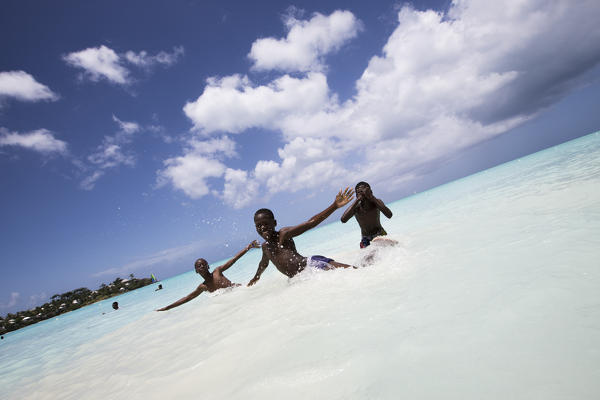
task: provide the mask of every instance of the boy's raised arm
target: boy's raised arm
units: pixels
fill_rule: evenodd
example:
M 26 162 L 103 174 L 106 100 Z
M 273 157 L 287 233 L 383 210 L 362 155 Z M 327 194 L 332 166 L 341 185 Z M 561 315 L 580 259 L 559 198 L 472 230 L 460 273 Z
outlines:
M 255 275 L 249 282 L 246 286 L 251 286 L 255 284 L 260 278 L 260 277 L 264 271 L 268 266 L 269 262 L 269 259 L 263 248 L 263 255 L 258 267 L 257 271 Z
M 349 187 L 340 190 L 332 204 L 320 213 L 315 215 L 307 221 L 293 227 L 287 227 L 280 230 L 279 243 L 281 243 L 288 238 L 297 236 L 316 226 L 323 221 L 336 210 L 349 203 L 353 199 L 354 190 Z
M 358 199 L 356 199 L 352 205 L 345 210 L 341 218 L 341 223 L 345 223 L 351 218 L 355 215 L 356 208 L 358 205 Z
M 156 310 L 157 311 L 165 311 L 170 309 L 181 305 L 193 299 L 199 295 L 204 291 L 208 289 L 206 287 L 204 284 L 200 284 L 195 290 L 186 296 L 167 306 Z
M 388 219 L 392 217 L 392 211 L 385 205 L 383 201 L 379 199 L 374 197 L 372 191 L 368 191 L 368 197 L 377 207 Z
M 225 271 L 229 268 L 240 258 L 248 251 L 253 248 L 257 248 L 261 247 L 257 240 L 254 240 L 248 245 L 234 256 L 234 257 L 224 264 L 216 269 L 220 271 L 221 273 Z

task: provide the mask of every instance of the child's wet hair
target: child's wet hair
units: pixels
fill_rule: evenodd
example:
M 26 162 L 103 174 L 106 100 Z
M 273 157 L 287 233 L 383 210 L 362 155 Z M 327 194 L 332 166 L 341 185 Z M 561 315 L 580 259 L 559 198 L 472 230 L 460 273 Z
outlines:
M 362 181 L 358 183 L 357 183 L 355 187 L 355 190 L 357 190 L 359 186 L 365 186 L 370 188 L 370 185 L 366 182 Z
M 255 219 L 257 215 L 261 214 L 265 214 L 269 216 L 270 218 L 275 219 L 273 212 L 269 209 L 265 208 L 260 208 L 262 209 L 257 210 L 254 215 L 254 217 Z
M 206 260 L 202 258 L 200 258 L 196 260 L 194 264 L 195 268 L 199 268 L 200 267 L 204 264 L 208 264 Z

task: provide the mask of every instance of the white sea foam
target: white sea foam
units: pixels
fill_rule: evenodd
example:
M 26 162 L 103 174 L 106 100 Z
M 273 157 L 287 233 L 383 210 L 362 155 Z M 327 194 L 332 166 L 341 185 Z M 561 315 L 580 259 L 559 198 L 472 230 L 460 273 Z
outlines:
M 0 397 L 12 399 L 163 399 L 167 398 L 320 399 L 600 399 L 600 134 L 592 135 L 392 204 L 393 219 L 381 221 L 398 245 L 377 250 L 375 264 L 358 270 L 308 271 L 288 281 L 271 266 L 256 286 L 202 296 L 165 314 L 151 311 L 189 293 L 201 280 L 191 272 L 162 282 L 166 289 L 155 293 L 150 287 L 119 297 L 120 311 L 101 315 L 110 305 L 102 303 L 7 336 L 0 349 Z M 298 238 L 297 247 L 303 255 L 321 254 L 356 265 L 372 248 L 358 250 L 359 229 L 354 221 L 323 226 Z M 255 270 L 261 252 L 253 251 L 233 266 L 228 274 L 236 282 L 247 282 Z

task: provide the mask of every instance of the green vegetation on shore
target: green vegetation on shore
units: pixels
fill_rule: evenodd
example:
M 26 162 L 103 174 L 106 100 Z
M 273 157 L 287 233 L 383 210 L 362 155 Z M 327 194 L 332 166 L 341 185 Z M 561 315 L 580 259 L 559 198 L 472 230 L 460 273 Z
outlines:
M 129 279 L 116 278 L 111 284 L 101 284 L 99 288 L 93 291 L 87 288 L 81 288 L 61 294 L 56 294 L 52 296 L 49 302 L 35 308 L 14 313 L 8 313 L 5 318 L 0 317 L 0 334 L 4 334 L 36 323 L 85 306 L 126 292 L 134 290 L 152 283 L 150 278 L 136 279 L 133 274 L 129 274 Z

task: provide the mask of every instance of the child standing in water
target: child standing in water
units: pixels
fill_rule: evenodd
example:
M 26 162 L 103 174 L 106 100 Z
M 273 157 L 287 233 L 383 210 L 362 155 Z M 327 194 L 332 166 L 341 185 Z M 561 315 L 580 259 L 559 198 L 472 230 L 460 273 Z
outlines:
M 333 203 L 327 208 L 307 221 L 293 227 L 285 227 L 278 231 L 275 230 L 277 222 L 272 211 L 266 208 L 260 209 L 254 214 L 254 220 L 256 231 L 265 241 L 262 246 L 263 255 L 255 275 L 248 284 L 248 287 L 256 283 L 271 261 L 280 272 L 289 277 L 294 276 L 308 267 L 326 270 L 334 268 L 347 268 L 351 265 L 339 263 L 327 257 L 319 256 L 304 257 L 297 252 L 293 238 L 313 228 L 323 221 L 336 210 L 349 203 L 353 197 L 353 191 L 350 187 L 338 193 Z
M 213 292 L 219 289 L 240 285 L 233 283 L 222 274 L 229 268 L 248 251 L 252 248 L 257 248 L 261 246 L 255 239 L 228 262 L 217 268 L 211 273 L 207 261 L 202 258 L 195 261 L 195 271 L 205 279 L 203 283 L 198 286 L 193 292 L 171 304 L 155 311 L 165 311 L 185 303 L 193 299 L 205 291 Z
M 362 238 L 360 244 L 360 249 L 368 246 L 375 237 L 387 235 L 380 222 L 380 212 L 384 214 L 388 219 L 392 217 L 392 211 L 379 199 L 374 197 L 370 185 L 365 182 L 360 182 L 355 186 L 356 200 L 343 214 L 340 222 L 345 223 L 354 215 L 361 229 Z

